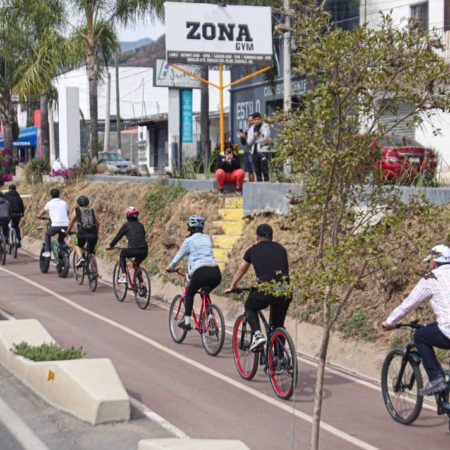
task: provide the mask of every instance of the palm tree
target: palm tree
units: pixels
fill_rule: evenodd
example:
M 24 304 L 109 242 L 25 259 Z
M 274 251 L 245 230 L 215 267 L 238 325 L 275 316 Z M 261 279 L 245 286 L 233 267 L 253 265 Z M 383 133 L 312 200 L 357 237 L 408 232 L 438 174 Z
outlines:
M 163 0 L 70 0 L 75 15 L 81 19 L 81 25 L 77 28 L 76 35 L 84 47 L 86 68 L 89 87 L 91 154 L 93 158 L 97 158 L 98 154 L 98 102 L 97 98 L 98 82 L 102 74 L 103 68 L 111 62 L 112 58 L 118 47 L 116 25 L 125 25 L 147 14 L 152 18 L 161 17 L 163 10 Z

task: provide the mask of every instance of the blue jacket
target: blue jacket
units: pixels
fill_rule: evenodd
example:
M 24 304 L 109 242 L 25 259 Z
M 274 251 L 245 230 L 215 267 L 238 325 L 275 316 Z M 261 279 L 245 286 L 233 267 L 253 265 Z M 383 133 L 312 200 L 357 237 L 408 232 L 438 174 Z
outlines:
M 170 269 L 174 270 L 181 259 L 188 255 L 188 274 L 191 275 L 197 268 L 204 266 L 217 266 L 217 263 L 213 255 L 213 248 L 210 236 L 202 233 L 194 233 L 194 234 L 185 239 L 180 249 L 169 265 Z

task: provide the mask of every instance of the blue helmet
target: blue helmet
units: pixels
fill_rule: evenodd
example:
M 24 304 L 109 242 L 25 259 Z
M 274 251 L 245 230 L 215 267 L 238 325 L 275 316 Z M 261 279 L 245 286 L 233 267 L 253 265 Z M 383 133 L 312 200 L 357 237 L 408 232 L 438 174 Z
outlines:
M 191 215 L 187 220 L 187 222 L 188 228 L 201 229 L 203 229 L 205 224 L 205 218 L 201 216 L 197 215 Z

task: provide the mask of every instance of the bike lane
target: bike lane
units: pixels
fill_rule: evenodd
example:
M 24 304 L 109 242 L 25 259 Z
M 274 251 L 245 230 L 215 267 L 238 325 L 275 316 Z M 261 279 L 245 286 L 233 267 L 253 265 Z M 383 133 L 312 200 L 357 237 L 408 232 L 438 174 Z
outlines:
M 301 417 L 294 418 L 293 411 L 298 415 L 311 415 L 315 380 L 315 367 L 300 361 L 299 382 L 294 400 L 286 402 L 276 399 L 267 377 L 260 370 L 253 382 L 241 381 L 235 369 L 231 354 L 231 335 L 227 334 L 224 349 L 217 358 L 209 357 L 203 350 L 199 334 L 191 331 L 183 345 L 173 343 L 168 333 L 168 310 L 152 304 L 146 312 L 139 310 L 130 295 L 122 305 L 114 299 L 111 287 L 104 284 L 99 284 L 99 292 L 92 294 L 86 286 L 78 286 L 72 279 L 60 280 L 53 271 L 45 276 L 37 271 L 37 260 L 24 256 L 20 264 L 10 264 L 6 268 L 54 291 L 79 305 L 152 341 L 148 342 L 111 324 L 77 309 L 58 298 L 0 270 L 2 292 L 9 292 L 6 300 L 3 294 L 0 307 L 18 318 L 37 317 L 62 346 L 82 345 L 90 357 L 107 356 L 112 359 L 130 395 L 137 398 L 192 437 L 221 437 L 242 439 L 252 448 L 308 448 L 310 424 Z M 393 422 L 386 413 L 379 392 L 334 373 L 327 373 L 326 379 L 323 421 L 346 434 L 341 436 L 333 430 L 322 430 L 320 447 L 326 449 L 375 448 L 405 448 L 422 442 L 432 448 L 444 448 L 448 438 L 443 419 L 424 409 L 416 427 L 408 427 L 408 433 L 401 433 L 405 428 Z M 436 427 L 439 431 L 430 436 L 425 427 Z M 349 436 L 357 439 L 356 446 L 347 441 Z

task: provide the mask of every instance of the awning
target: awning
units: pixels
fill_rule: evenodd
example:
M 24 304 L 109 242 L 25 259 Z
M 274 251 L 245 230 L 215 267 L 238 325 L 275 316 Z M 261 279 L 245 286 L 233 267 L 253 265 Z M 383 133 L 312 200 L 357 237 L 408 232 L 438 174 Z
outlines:
M 18 139 L 13 142 L 13 148 L 24 147 L 36 147 L 38 140 L 38 133 L 39 127 L 28 127 L 26 128 L 21 128 L 20 130 Z M 0 135 L 0 148 L 4 147 L 3 132 Z

